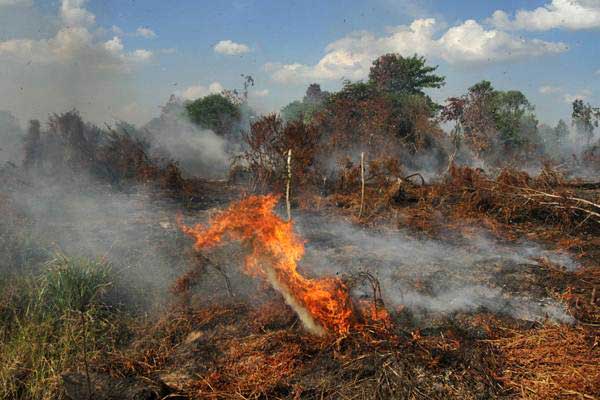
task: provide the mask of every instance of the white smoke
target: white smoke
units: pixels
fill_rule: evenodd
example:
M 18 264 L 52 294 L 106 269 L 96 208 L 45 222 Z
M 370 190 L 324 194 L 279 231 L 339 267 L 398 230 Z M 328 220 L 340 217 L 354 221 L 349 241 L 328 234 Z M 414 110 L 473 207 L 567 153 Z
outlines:
M 389 305 L 407 307 L 417 315 L 429 312 L 446 314 L 461 311 L 473 311 L 484 309 L 513 316 L 518 319 L 541 321 L 547 319 L 571 323 L 573 319 L 557 301 L 547 297 L 540 276 L 535 273 L 540 270 L 538 259 L 543 259 L 569 270 L 575 270 L 579 265 L 567 254 L 546 250 L 536 244 L 528 242 L 502 243 L 481 231 L 466 240 L 438 240 L 418 237 L 406 231 L 368 232 L 345 223 L 317 221 L 312 217 L 305 216 L 298 219 L 298 228 L 307 241 L 307 253 L 302 265 L 318 275 L 349 274 L 365 269 L 373 273 L 380 281 L 385 302 Z
M 187 115 L 184 105 L 179 99 L 173 97 L 163 109 L 161 115 L 147 124 L 143 129 L 148 136 L 149 142 L 154 152 L 166 152 L 166 156 L 179 162 L 184 172 L 188 175 L 210 178 L 225 178 L 228 172 L 230 161 L 227 151 L 230 145 L 223 137 L 219 136 L 209 129 L 203 129 L 192 123 Z

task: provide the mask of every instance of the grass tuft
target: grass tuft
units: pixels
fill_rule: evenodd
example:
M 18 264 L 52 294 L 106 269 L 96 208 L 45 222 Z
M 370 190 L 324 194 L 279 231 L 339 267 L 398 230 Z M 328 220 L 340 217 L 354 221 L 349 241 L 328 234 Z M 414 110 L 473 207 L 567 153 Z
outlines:
M 105 264 L 85 259 L 56 255 L 38 275 L 23 276 L 0 281 L 0 399 L 53 399 L 61 397 L 60 388 L 61 374 L 68 370 L 83 371 L 85 362 L 99 356 L 101 352 L 114 347 L 122 335 L 123 317 L 118 309 L 109 307 L 103 298 L 110 291 L 112 284 L 110 268 Z

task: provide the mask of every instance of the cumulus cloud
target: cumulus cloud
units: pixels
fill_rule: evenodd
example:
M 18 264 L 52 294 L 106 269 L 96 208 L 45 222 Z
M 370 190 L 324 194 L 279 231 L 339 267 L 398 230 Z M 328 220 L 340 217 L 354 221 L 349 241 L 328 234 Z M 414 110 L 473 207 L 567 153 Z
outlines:
M 553 0 L 549 3 L 532 10 L 519 10 L 512 19 L 505 11 L 499 10 L 495 11 L 492 16 L 486 21 L 499 29 L 510 30 L 519 30 L 542 31 L 558 28 L 573 30 L 600 28 L 600 1 L 596 0 Z
M 62 0 L 61 7 L 61 16 L 63 20 L 67 26 L 89 26 L 94 25 L 95 21 L 95 16 L 85 8 L 86 0 Z
M 217 43 L 214 47 L 214 52 L 227 55 L 238 55 L 250 52 L 250 48 L 244 44 L 236 43 L 230 40 L 222 40 Z
M 561 43 L 519 38 L 498 30 L 487 30 L 474 20 L 468 20 L 459 25 L 454 26 L 440 34 L 441 27 L 434 18 L 414 20 L 409 26 L 401 26 L 389 29 L 388 34 L 380 37 L 366 31 L 355 32 L 326 46 L 326 53 L 316 65 L 309 65 L 294 63 L 290 64 L 268 63 L 264 67 L 274 80 L 282 83 L 297 82 L 304 82 L 312 80 L 358 79 L 366 77 L 373 60 L 382 54 L 393 52 L 408 56 L 415 53 L 454 64 L 481 64 L 516 60 L 563 52 L 567 50 L 566 44 Z
M 559 87 L 548 85 L 544 86 L 541 86 L 538 91 L 542 94 L 551 94 L 558 93 L 562 91 L 563 90 Z
M 199 85 L 194 85 L 187 88 L 180 93 L 180 95 L 183 99 L 190 100 L 194 100 L 212 94 L 220 93 L 225 89 L 220 83 L 216 81 L 207 86 Z
M 145 27 L 138 27 L 136 31 L 136 36 L 144 37 L 149 39 L 154 38 L 157 36 L 155 32 L 149 28 Z
M 0 109 L 11 110 L 23 120 L 31 118 L 44 118 L 49 113 L 60 112 L 75 108 L 83 112 L 85 117 L 100 123 L 111 118 L 115 110 L 132 101 L 131 73 L 141 64 L 152 58 L 152 52 L 141 48 L 128 52 L 118 34 L 108 41 L 100 41 L 97 32 L 100 28 L 95 24 L 95 16 L 84 7 L 86 2 L 82 0 L 62 0 L 58 10 L 59 22 L 56 32 L 53 36 L 41 39 L 21 38 L 0 41 L 0 63 L 3 67 L 3 73 L 0 79 L 0 92 L 14 94 L 0 97 Z
M 104 44 L 104 48 L 110 52 L 116 54 L 120 53 L 124 48 L 122 41 L 119 37 L 115 36 L 110 40 L 105 42 Z
M 145 49 L 138 49 L 134 51 L 128 56 L 134 61 L 137 62 L 144 62 L 150 60 L 153 56 L 153 52 Z

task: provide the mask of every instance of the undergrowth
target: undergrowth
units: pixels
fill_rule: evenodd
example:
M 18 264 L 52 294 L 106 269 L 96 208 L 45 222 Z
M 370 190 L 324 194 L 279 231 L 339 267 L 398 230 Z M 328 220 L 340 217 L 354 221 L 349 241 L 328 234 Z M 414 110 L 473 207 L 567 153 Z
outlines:
M 0 277 L 0 399 L 50 399 L 61 398 L 60 388 L 61 373 L 72 370 L 85 372 L 87 363 L 119 344 L 128 337 L 127 321 L 131 321 L 122 307 L 106 301 L 113 287 L 113 280 L 109 266 L 99 262 L 58 255 L 45 264 L 40 273 L 24 275 Z

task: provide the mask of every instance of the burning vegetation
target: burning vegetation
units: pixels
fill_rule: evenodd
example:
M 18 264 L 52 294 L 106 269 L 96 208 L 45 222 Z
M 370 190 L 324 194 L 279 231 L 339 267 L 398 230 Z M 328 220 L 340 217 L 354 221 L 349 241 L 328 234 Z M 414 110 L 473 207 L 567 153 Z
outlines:
M 258 276 L 268 281 L 283 297 L 288 305 L 292 307 L 308 330 L 316 335 L 323 335 L 327 332 L 342 334 L 348 333 L 353 316 L 347 287 L 337 278 L 307 279 L 298 272 L 298 262 L 304 254 L 304 247 L 300 239 L 295 236 L 291 222 L 286 222 L 276 215 L 273 210 L 278 200 L 276 196 L 252 196 L 230 206 L 228 210 L 213 219 L 210 227 L 204 228 L 201 224 L 191 228 L 182 224 L 182 231 L 195 240 L 195 247 L 198 251 L 218 245 L 224 235 L 243 242 L 250 247 L 249 254 L 245 260 L 244 272 L 251 276 Z
M 574 156 L 566 156 L 566 122 L 542 135 L 531 104 L 520 91 L 500 91 L 484 80 L 444 105 L 435 104 L 425 91 L 441 88 L 445 80 L 422 58 L 387 54 L 375 61 L 367 82 L 348 82 L 336 93 L 323 92 L 317 84 L 310 85 L 304 98 L 285 107 L 279 115 L 256 116 L 246 102 L 254 79 L 245 76 L 244 91 L 215 94 L 187 103 L 171 97 L 161 116 L 141 129 L 123 123 L 102 128 L 86 123 L 76 111 L 51 116 L 46 126 L 34 120 L 22 137 L 22 155 L 0 167 L 0 251 L 0 397 L 24 399 L 108 399 L 359 398 L 363 399 L 596 398 L 600 392 L 598 326 L 600 322 L 600 187 L 594 130 L 598 117 L 596 108 L 578 101 L 573 107 L 573 126 L 589 142 Z M 442 131 L 440 122 L 455 124 L 451 133 Z

